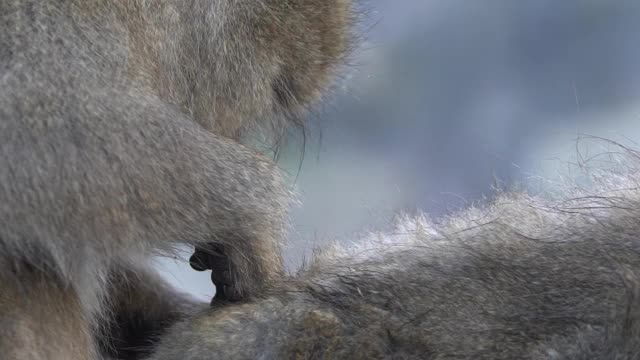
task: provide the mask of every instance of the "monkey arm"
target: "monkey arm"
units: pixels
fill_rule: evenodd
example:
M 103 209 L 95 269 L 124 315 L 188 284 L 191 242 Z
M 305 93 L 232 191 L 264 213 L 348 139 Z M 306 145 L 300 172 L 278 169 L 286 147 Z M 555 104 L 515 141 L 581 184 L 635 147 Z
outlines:
M 158 251 L 171 252 L 175 243 L 221 243 L 228 249 L 234 292 L 231 296 L 250 297 L 279 276 L 281 269 L 279 242 L 283 237 L 289 194 L 272 162 L 235 142 L 218 137 L 152 96 L 91 88 L 86 94 L 64 94 L 70 97 L 81 96 L 77 101 L 70 99 L 69 113 L 47 112 L 44 119 L 32 119 L 33 113 L 20 101 L 43 97 L 23 92 L 40 90 L 23 87 L 21 100 L 2 98 L 0 109 L 0 144 L 0 269 L 6 273 L 0 289 L 31 286 L 31 276 L 24 269 L 44 274 L 78 304 L 81 313 L 63 315 L 89 321 L 104 312 L 102 304 L 109 272 L 114 264 L 134 263 L 137 258 Z M 58 306 L 48 301 L 62 301 L 27 290 L 23 299 L 46 309 Z M 32 322 L 28 328 L 37 333 L 51 326 L 46 323 Z M 0 322 L 8 316 L 5 308 L 0 314 Z
M 217 242 L 228 247 L 238 294 L 249 295 L 280 272 L 279 242 L 284 229 L 289 195 L 276 167 L 268 160 L 239 144 L 216 136 L 152 96 L 94 89 L 66 115 L 50 114 L 50 122 L 60 125 L 42 129 L 31 127 L 24 114 L 6 114 L 17 107 L 2 107 L 3 118 L 23 119 L 20 125 L 2 132 L 1 183 L 11 185 L 0 187 L 1 242 L 5 249 L 1 256 L 10 258 L 14 253 L 23 253 L 26 260 L 50 269 L 64 280 L 106 270 L 110 260 L 127 259 L 130 253 L 149 253 L 153 250 L 170 251 L 175 243 Z M 47 256 L 30 257 L 30 248 Z M 55 253 L 47 254 L 47 249 L 55 249 Z

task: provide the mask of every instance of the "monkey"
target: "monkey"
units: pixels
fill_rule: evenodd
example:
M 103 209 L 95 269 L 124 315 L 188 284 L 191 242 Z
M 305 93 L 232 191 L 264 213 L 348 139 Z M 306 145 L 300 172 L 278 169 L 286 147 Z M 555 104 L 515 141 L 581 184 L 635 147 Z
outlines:
M 292 192 L 274 161 L 251 146 L 258 136 L 277 144 L 290 129 L 300 128 L 305 113 L 331 85 L 351 48 L 354 12 L 351 0 L 162 0 L 156 1 L 64 0 L 2 0 L 0 10 L 0 352 L 11 359 L 94 359 L 125 356 L 128 334 L 158 334 L 165 325 L 199 310 L 201 305 L 167 286 L 147 265 L 151 255 L 173 253 L 179 243 L 221 249 L 228 268 L 221 281 L 225 299 L 245 302 L 260 295 L 283 275 L 280 245 L 288 226 L 287 211 L 293 199 Z
M 259 299 L 203 311 L 179 321 L 160 339 L 148 360 L 260 359 L 638 359 L 640 355 L 640 153 L 627 149 L 622 157 L 610 162 L 627 164 L 618 168 L 592 168 L 584 175 L 587 186 L 567 185 L 557 192 L 503 191 L 491 202 L 478 204 L 433 221 L 423 214 L 401 217 L 394 229 L 363 236 L 349 245 L 332 245 L 320 250 L 308 265 L 284 279 Z

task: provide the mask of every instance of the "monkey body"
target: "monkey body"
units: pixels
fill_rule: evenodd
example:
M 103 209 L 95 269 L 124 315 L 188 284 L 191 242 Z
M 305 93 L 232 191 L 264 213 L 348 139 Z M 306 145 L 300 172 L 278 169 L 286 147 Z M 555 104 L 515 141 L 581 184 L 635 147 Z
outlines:
M 132 289 L 149 286 L 146 281 L 158 282 L 159 303 L 177 295 L 152 276 L 145 276 L 144 263 L 152 254 L 171 252 L 176 244 L 220 244 L 229 260 L 230 296 L 236 299 L 250 299 L 282 275 L 281 247 L 291 195 L 274 163 L 241 144 L 250 132 L 261 130 L 276 139 L 326 87 L 347 46 L 349 3 L 345 1 L 300 1 L 295 7 L 283 1 L 105 1 L 0 1 L 0 219 L 0 329 L 7 338 L 0 342 L 0 350 L 17 359 L 99 358 L 93 335 Z M 34 314 L 49 314 L 36 322 Z
M 638 171 L 593 178 L 600 185 L 588 191 L 569 191 L 566 198 L 544 199 L 517 192 L 503 194 L 487 206 L 469 209 L 433 223 L 420 216 L 402 219 L 393 231 L 368 236 L 346 249 L 338 246 L 326 248 L 308 266 L 273 289 L 268 297 L 254 302 L 215 309 L 180 322 L 162 338 L 151 360 L 190 359 L 462 359 L 634 359 L 640 356 L 640 327 L 638 291 L 640 287 L 640 194 L 638 190 Z
M 350 4 L 346 0 L 254 1 L 232 0 L 208 1 L 0 0 L 0 186 L 0 354 L 10 359 L 252 359 L 257 358 L 414 359 L 632 359 L 640 356 L 638 311 L 640 198 L 636 171 L 602 180 L 596 191 L 574 193 L 568 198 L 554 203 L 517 193 L 501 195 L 490 207 L 465 211 L 434 224 L 421 218 L 403 220 L 393 233 L 372 235 L 351 251 L 329 247 L 297 275 L 283 275 L 280 247 L 291 195 L 273 163 L 243 145 L 252 131 L 262 131 L 275 140 L 298 120 L 307 105 L 317 99 L 347 51 Z M 153 253 L 170 252 L 176 244 L 209 245 L 221 245 L 229 261 L 229 295 L 244 302 L 210 308 L 172 290 L 145 265 Z

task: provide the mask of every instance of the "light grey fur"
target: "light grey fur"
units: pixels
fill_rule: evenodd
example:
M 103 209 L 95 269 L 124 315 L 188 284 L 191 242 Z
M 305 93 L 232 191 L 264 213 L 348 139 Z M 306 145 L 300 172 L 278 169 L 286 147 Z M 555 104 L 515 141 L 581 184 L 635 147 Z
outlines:
M 487 205 L 477 206 L 436 221 L 430 221 L 423 215 L 401 219 L 394 231 L 369 235 L 348 248 L 337 246 L 326 248 L 304 269 L 273 289 L 262 300 L 212 310 L 179 323 L 164 336 L 151 360 L 258 359 L 639 359 L 640 355 L 640 183 L 639 154 L 628 151 L 625 168 L 597 170 L 590 175 L 593 185 L 586 189 L 567 185 L 562 196 L 535 196 L 520 192 L 505 192 Z
M 0 274 L 0 293 L 15 295 L 0 297 L 0 352 L 18 359 L 50 359 L 93 358 L 98 356 L 92 340 L 95 324 L 103 324 L 121 301 L 111 284 L 138 284 L 164 294 L 165 285 L 145 283 L 157 281 L 154 276 L 137 278 L 130 271 L 145 267 L 146 258 L 157 252 L 170 252 L 177 243 L 197 244 L 218 243 L 229 257 L 233 298 L 249 299 L 281 276 L 280 242 L 284 237 L 290 193 L 273 161 L 240 144 L 253 132 L 260 130 L 276 142 L 289 125 L 296 126 L 306 107 L 315 101 L 328 85 L 349 46 L 350 1 L 216 0 L 111 1 L 107 0 L 1 0 L 0 5 Z M 27 321 L 35 315 L 52 310 L 57 320 Z M 16 295 L 27 306 L 16 306 Z

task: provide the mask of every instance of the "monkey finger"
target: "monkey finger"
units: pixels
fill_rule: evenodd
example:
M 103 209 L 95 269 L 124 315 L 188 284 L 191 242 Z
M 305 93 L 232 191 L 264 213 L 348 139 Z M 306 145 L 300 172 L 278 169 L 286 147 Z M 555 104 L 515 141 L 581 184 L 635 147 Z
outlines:
M 207 256 L 201 252 L 197 250 L 190 256 L 189 263 L 191 267 L 191 268 L 197 271 L 202 271 L 209 270 L 211 266 L 208 266 L 208 261 L 203 257 Z

